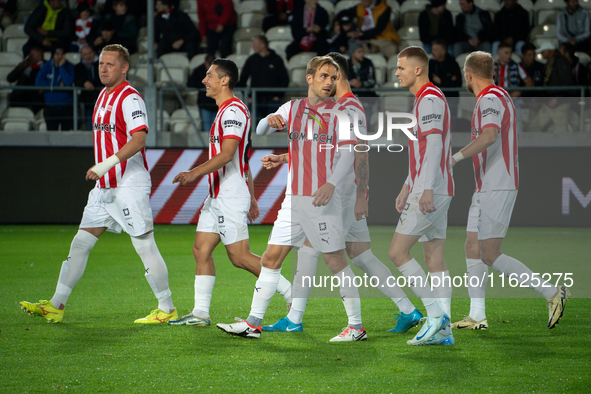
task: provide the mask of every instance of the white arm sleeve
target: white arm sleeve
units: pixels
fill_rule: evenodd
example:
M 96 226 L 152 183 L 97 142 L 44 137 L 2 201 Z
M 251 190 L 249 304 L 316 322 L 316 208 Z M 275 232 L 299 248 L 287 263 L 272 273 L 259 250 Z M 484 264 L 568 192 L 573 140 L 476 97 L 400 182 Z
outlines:
M 443 145 L 442 136 L 437 133 L 431 133 L 426 137 L 427 143 L 425 152 L 426 168 L 425 166 L 426 174 L 424 190 L 434 190 L 435 182 L 440 167 Z
M 340 157 L 332 173 L 327 182 L 332 184 L 336 187 L 341 180 L 349 173 L 354 163 L 354 153 L 352 149 L 351 151 L 345 150 L 340 150 Z
M 258 123 L 256 131 L 256 135 L 268 135 L 280 129 L 271 128 L 267 120 L 268 116 L 280 115 L 283 119 L 286 125 L 288 122 L 289 114 L 291 107 L 291 101 L 288 101 L 281 106 L 276 112 L 271 114 L 264 118 Z

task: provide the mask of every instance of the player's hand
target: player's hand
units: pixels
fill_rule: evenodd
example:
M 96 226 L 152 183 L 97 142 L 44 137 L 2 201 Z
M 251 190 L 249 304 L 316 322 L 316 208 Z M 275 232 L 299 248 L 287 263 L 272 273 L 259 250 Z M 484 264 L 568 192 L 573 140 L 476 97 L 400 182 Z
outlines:
M 282 156 L 278 155 L 274 155 L 270 154 L 272 155 L 267 155 L 262 158 L 261 160 L 263 167 L 267 169 L 271 169 L 279 166 L 283 164 L 283 160 Z
M 269 126 L 275 129 L 279 129 L 280 130 L 286 127 L 285 121 L 284 121 L 282 116 L 280 115 L 274 115 L 267 117 L 267 119 Z
M 327 205 L 330 201 L 332 197 L 334 192 L 335 186 L 327 182 L 318 189 L 311 196 L 315 198 L 312 203 L 315 207 Z
M 409 186 L 405 184 L 396 199 L 396 210 L 400 213 L 402 213 L 406 204 L 409 194 L 408 187 Z
M 173 184 L 176 183 L 180 183 L 184 186 L 188 183 L 192 182 L 198 178 L 198 175 L 192 171 L 184 171 L 176 175 L 172 182 Z
M 247 215 L 247 218 L 250 223 L 253 223 L 260 215 L 260 213 L 257 201 L 253 198 L 251 198 L 251 203 L 249 211 Z
M 87 171 L 85 179 L 87 180 L 91 180 L 95 181 L 99 180 L 100 177 L 93 171 L 92 171 L 95 166 L 93 166 Z
M 365 198 L 357 198 L 355 203 L 354 210 L 355 216 L 357 221 L 361 220 L 367 217 L 368 215 L 368 206 L 367 202 Z
M 428 213 L 431 213 L 436 211 L 433 201 L 434 194 L 433 190 L 424 190 L 424 191 L 419 201 L 419 208 L 421 212 L 425 215 Z

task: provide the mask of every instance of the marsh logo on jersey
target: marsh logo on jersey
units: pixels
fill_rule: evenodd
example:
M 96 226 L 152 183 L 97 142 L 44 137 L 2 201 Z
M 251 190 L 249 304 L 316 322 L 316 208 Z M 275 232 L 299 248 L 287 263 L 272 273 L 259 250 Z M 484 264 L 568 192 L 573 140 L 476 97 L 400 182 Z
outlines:
M 140 110 L 135 110 L 137 111 L 133 111 L 131 115 L 134 120 L 141 117 L 146 117 L 145 113 L 144 113 Z
M 242 128 L 243 122 L 237 120 L 231 119 L 227 120 L 225 120 L 223 126 L 225 128 L 231 127 Z
M 115 124 L 103 123 L 102 124 L 98 123 L 94 123 L 93 126 L 93 131 L 112 132 L 110 133 L 115 132 Z

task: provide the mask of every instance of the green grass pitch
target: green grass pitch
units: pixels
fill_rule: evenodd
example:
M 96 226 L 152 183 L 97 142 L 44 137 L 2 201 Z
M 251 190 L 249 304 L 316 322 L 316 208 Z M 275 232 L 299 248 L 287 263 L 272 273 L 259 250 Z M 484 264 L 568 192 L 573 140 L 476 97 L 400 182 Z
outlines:
M 339 298 L 314 298 L 309 301 L 302 333 L 265 333 L 260 340 L 233 338 L 212 327 L 137 326 L 132 320 L 146 315 L 158 305 L 143 275 L 145 271 L 127 235 L 105 234 L 93 250 L 84 276 L 72 292 L 62 324 L 46 324 L 44 319 L 29 316 L 19 309 L 18 302 L 52 298 L 61 263 L 66 257 L 77 226 L 1 226 L 0 237 L 0 392 L 159 393 L 262 391 L 321 393 L 492 392 L 589 392 L 591 388 L 591 313 L 589 264 L 591 229 L 511 228 L 502 249 L 537 272 L 573 273 L 572 299 L 567 303 L 564 317 L 556 328 L 548 331 L 546 302 L 532 290 L 501 288 L 497 275 L 486 306 L 490 331 L 454 332 L 456 346 L 412 347 L 405 344 L 419 329 L 402 334 L 385 333 L 394 325 L 391 314 L 397 312 L 391 301 L 363 288 L 362 313 L 369 341 L 350 343 L 328 343 L 346 324 L 347 318 Z M 191 251 L 195 226 L 156 226 L 156 240 L 168 266 L 173 300 L 181 316 L 193 307 L 194 262 Z M 246 317 L 250 308 L 255 277 L 231 266 L 221 245 L 215 252 L 217 278 L 211 308 L 213 323 L 233 321 L 235 316 Z M 452 276 L 462 276 L 465 271 L 463 247 L 465 233 L 463 228 L 449 228 L 445 257 Z M 390 227 L 371 227 L 374 254 L 398 276 L 398 272 L 387 259 L 387 249 L 394 229 Z M 466 288 L 457 288 L 452 303 L 452 321 L 460 320 L 469 310 Z M 260 255 L 265 248 L 270 226 L 251 226 L 251 249 Z M 275 295 L 263 323 L 270 324 L 285 315 L 284 299 Z M 414 247 L 413 255 L 422 262 L 421 248 Z M 291 276 L 289 260 L 283 267 L 284 276 Z M 419 299 L 410 300 L 424 311 Z

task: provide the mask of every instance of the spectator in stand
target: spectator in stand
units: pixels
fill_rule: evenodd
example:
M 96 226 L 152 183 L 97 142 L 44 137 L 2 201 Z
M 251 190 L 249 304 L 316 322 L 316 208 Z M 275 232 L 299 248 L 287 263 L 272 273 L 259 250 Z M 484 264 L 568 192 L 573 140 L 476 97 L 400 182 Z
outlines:
M 556 26 L 557 38 L 561 44 L 568 43 L 574 46 L 576 51 L 580 51 L 589 53 L 591 50 L 591 33 L 589 15 L 587 11 L 578 5 L 578 0 L 564 0 L 567 6 L 561 11 L 557 17 Z
M 343 15 L 340 19 L 335 19 L 333 23 L 333 27 L 330 37 L 327 41 L 329 45 L 329 52 L 338 52 L 342 54 L 345 54 L 349 52 L 349 41 L 351 41 L 348 36 L 348 32 L 355 31 L 355 26 L 352 20 L 347 15 Z
M 73 34 L 74 22 L 68 9 L 64 8 L 64 0 L 44 0 L 44 2 L 33 11 L 25 24 L 24 31 L 30 37 L 23 47 L 23 53 L 26 57 L 33 46 L 38 46 L 47 51 L 55 52 L 56 47 L 64 48 L 64 45 L 69 43 Z
M 319 56 L 326 55 L 328 51 L 327 32 L 326 27 L 329 22 L 329 16 L 326 10 L 317 4 L 317 0 L 304 0 L 304 7 L 296 7 L 290 24 L 294 41 L 286 47 L 286 56 L 288 60 L 299 52 L 316 52 Z
M 493 80 L 495 84 L 507 90 L 518 87 L 533 87 L 534 85 L 532 78 L 527 74 L 526 70 L 512 59 L 512 44 L 504 42 L 499 45 L 498 52 L 498 58 L 494 63 L 494 69 Z M 509 92 L 512 97 L 519 97 L 522 93 L 519 91 L 513 90 Z
M 252 47 L 254 52 L 246 61 L 243 67 L 237 87 L 245 87 L 250 77 L 250 87 L 257 88 L 263 88 L 267 87 L 278 88 L 284 88 L 288 86 L 289 82 L 288 72 L 284 64 L 283 59 L 272 50 L 268 48 L 268 39 L 263 35 L 253 37 Z M 256 111 L 256 120 L 257 124 L 260 119 L 275 111 L 283 102 L 281 99 L 284 93 L 276 92 L 257 92 L 256 97 L 257 102 Z
M 273 27 L 278 26 L 289 25 L 289 18 L 294 10 L 294 6 L 301 6 L 301 0 L 266 0 L 268 14 L 264 18 L 262 24 L 262 28 L 264 32 Z
M 431 51 L 432 57 L 429 61 L 429 79 L 433 84 L 442 89 L 449 88 L 457 88 L 462 86 L 462 71 L 456 61 L 448 52 L 448 48 L 446 42 L 441 39 L 434 39 L 431 45 L 432 53 Z M 444 92 L 446 97 L 459 97 L 459 92 L 449 92 Z
M 0 0 L 0 25 L 4 30 L 8 26 L 13 23 L 16 17 L 17 9 L 17 0 Z
M 58 130 L 61 123 L 61 131 L 73 129 L 73 109 L 72 105 L 73 99 L 73 95 L 72 91 L 53 90 L 52 88 L 72 86 L 74 79 L 74 67 L 70 62 L 66 60 L 65 53 L 65 43 L 55 49 L 52 56 L 52 60 L 46 62 L 41 68 L 36 79 L 36 86 L 44 87 L 48 87 L 44 94 L 45 101 L 44 116 L 48 130 Z
M 85 1 L 78 6 L 78 16 L 75 22 L 75 32 L 74 41 L 71 42 L 70 49 L 71 52 L 80 52 L 82 47 L 90 43 L 97 36 L 99 29 L 99 21 L 93 17 L 93 11 Z
M 436 39 L 442 39 L 451 44 L 455 41 L 455 29 L 453 23 L 453 18 L 451 12 L 446 9 L 446 0 L 431 0 L 431 4 L 426 6 L 426 9 L 420 13 L 418 23 L 420 38 L 423 44 L 423 47 L 428 54 L 431 53 L 432 42 Z
M 172 5 L 172 0 L 157 0 L 155 4 L 158 14 L 155 18 L 155 30 L 154 45 L 158 57 L 171 52 L 186 52 L 189 59 L 198 53 L 199 49 L 200 39 L 199 33 L 189 16 L 185 13 Z
M 529 35 L 530 31 L 530 19 L 529 14 L 522 6 L 518 4 L 518 0 L 505 0 L 504 5 L 499 12 L 496 13 L 493 26 L 494 30 L 494 40 L 492 47 L 492 54 L 497 53 L 500 43 L 509 43 L 515 50 L 519 54 Z
M 527 74 L 531 77 L 533 84 L 536 87 L 543 86 L 544 76 L 544 65 L 536 60 L 536 47 L 530 43 L 526 43 L 521 50 L 521 55 L 522 61 L 520 64 L 525 70 Z M 528 93 L 528 97 L 532 95 L 531 93 Z
M 6 80 L 10 83 L 16 82 L 17 86 L 36 86 L 36 78 L 43 64 L 43 50 L 39 47 L 32 47 L 27 57 L 21 62 L 7 75 Z M 14 89 L 9 96 L 10 106 L 21 106 L 31 108 L 36 114 L 43 106 L 44 98 L 42 93 L 37 90 L 20 90 Z
M 92 117 L 95 103 L 98 97 L 99 91 L 95 88 L 102 88 L 98 68 L 98 57 L 96 53 L 90 45 L 86 45 L 81 50 L 81 61 L 74 66 L 75 78 L 74 82 L 76 86 L 84 88 L 79 97 L 79 101 L 83 104 L 84 112 L 84 116 L 86 124 L 86 130 L 91 131 L 92 129 Z
M 236 29 L 237 21 L 237 17 L 232 0 L 197 0 L 198 16 L 200 21 L 199 26 L 203 42 L 207 43 L 207 53 L 214 55 L 218 49 L 222 58 L 225 58 L 232 53 L 233 35 Z
M 130 54 L 137 52 L 138 24 L 136 16 L 129 12 L 127 0 L 113 0 L 112 12 L 105 15 L 104 20 L 105 23 L 111 23 L 115 28 L 119 42 L 125 47 L 127 48 Z
M 91 45 L 95 51 L 95 52 L 99 53 L 105 46 L 112 44 L 121 44 L 114 25 L 112 21 L 106 21 L 101 24 L 101 30 Z
M 349 69 L 349 73 L 348 77 L 350 86 L 354 89 L 363 88 L 368 89 L 376 86 L 375 69 L 372 61 L 365 57 L 365 49 L 361 42 L 356 41 L 352 41 L 349 48 L 350 54 L 350 58 L 348 62 Z M 362 92 L 357 95 L 363 97 L 378 97 L 374 92 Z
M 460 54 L 479 50 L 486 52 L 491 52 L 491 42 L 493 35 L 493 30 L 492 21 L 489 12 L 481 9 L 474 5 L 473 0 L 459 0 L 460 7 L 462 12 L 456 16 L 456 41 L 453 52 L 455 57 L 459 56 Z
M 561 44 L 559 48 L 560 53 L 568 60 L 572 68 L 573 81 L 575 85 L 584 86 L 589 85 L 590 81 L 589 75 L 589 71 L 586 66 L 582 64 L 578 58 L 575 53 L 575 47 L 568 43 L 564 44 Z
M 570 106 L 571 102 L 563 98 L 559 100 L 559 97 L 565 97 L 577 95 L 577 92 L 572 90 L 551 90 L 546 93 L 550 97 L 541 106 L 529 127 L 534 131 L 547 131 L 562 132 L 575 130 L 578 126 L 578 117 L 575 111 L 570 111 Z M 545 66 L 543 86 L 570 86 L 574 85 L 571 66 L 569 62 L 556 48 L 555 44 L 551 41 L 544 41 L 535 53 L 540 53 L 547 62 Z
M 382 53 L 388 58 L 397 53 L 397 45 L 400 45 L 401 41 L 390 19 L 392 9 L 387 5 L 386 0 L 361 0 L 358 5 L 342 11 L 337 15 L 337 18 L 347 15 L 352 19 L 356 18 L 358 22 L 358 31 L 353 31 L 348 34 L 349 38 L 365 41 L 368 47 L 369 53 Z
M 200 114 L 202 125 L 202 131 L 210 133 L 209 132 L 216 116 L 218 107 L 214 99 L 206 96 L 206 92 L 202 81 L 205 79 L 207 72 L 211 66 L 211 64 L 215 58 L 214 55 L 208 54 L 205 58 L 204 64 L 201 65 L 195 68 L 188 80 L 187 86 L 193 88 L 201 88 L 202 90 L 198 92 L 197 103 L 200 110 Z

